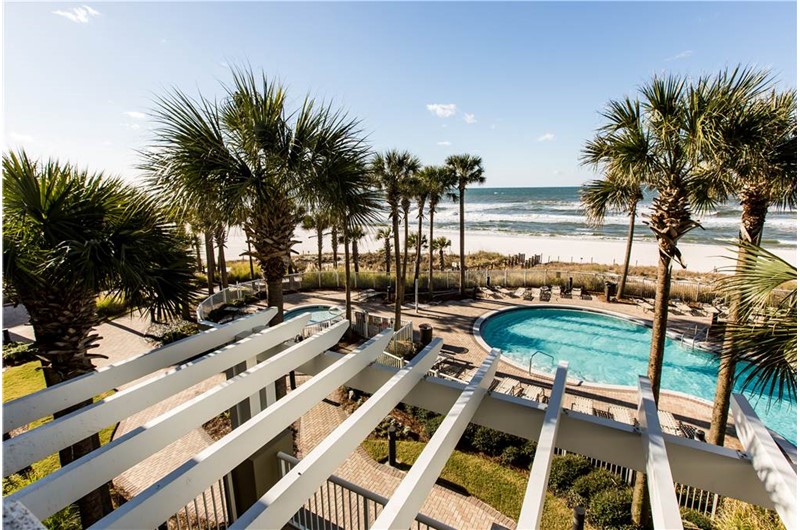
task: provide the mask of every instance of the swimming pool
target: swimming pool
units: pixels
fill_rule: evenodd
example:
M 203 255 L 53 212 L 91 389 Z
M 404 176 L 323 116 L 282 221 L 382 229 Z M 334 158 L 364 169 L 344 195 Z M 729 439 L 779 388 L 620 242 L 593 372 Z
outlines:
M 284 321 L 297 317 L 304 313 L 311 313 L 309 324 L 312 324 L 328 320 L 342 314 L 342 310 L 339 306 L 319 305 L 304 305 L 285 311 L 284 314 Z
M 588 382 L 630 386 L 636 386 L 638 374 L 646 375 L 651 341 L 651 329 L 628 319 L 585 310 L 547 307 L 526 307 L 503 311 L 488 317 L 480 327 L 480 335 L 489 346 L 499 348 L 506 358 L 527 370 L 530 362 L 534 370 L 553 374 L 558 360 L 569 361 L 569 377 Z M 713 401 L 716 387 L 718 360 L 710 353 L 697 349 L 693 350 L 668 337 L 666 341 L 661 385 L 663 389 L 676 391 Z M 751 395 L 746 388 L 744 393 L 766 425 L 797 445 L 797 422 L 796 401 L 779 400 Z M 553 359 L 543 354 L 534 354 L 537 350 L 551 355 Z M 743 392 L 740 383 L 735 392 Z

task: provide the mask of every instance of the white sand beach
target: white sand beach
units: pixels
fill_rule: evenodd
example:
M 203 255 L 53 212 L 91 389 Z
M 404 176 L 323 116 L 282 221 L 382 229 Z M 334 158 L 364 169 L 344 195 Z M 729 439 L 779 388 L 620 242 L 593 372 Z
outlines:
M 507 255 L 523 253 L 528 257 L 541 253 L 543 263 L 558 261 L 565 262 L 615 264 L 624 258 L 625 244 L 622 240 L 524 236 L 468 231 L 465 235 L 467 253 L 486 251 L 498 252 Z M 680 247 L 688 270 L 696 272 L 709 272 L 732 265 L 733 247 L 693 244 L 682 244 Z M 632 250 L 631 265 L 656 266 L 658 257 L 655 241 L 635 241 Z M 317 250 L 316 233 L 298 229 L 296 236 L 299 242 L 294 248 L 299 254 L 315 254 Z M 234 228 L 230 233 L 227 249 L 227 259 L 234 259 L 247 249 L 242 229 Z M 447 250 L 452 260 L 457 260 L 459 236 L 458 231 L 436 230 L 435 237 L 444 236 L 451 240 L 452 246 Z M 382 242 L 375 241 L 373 232 L 358 244 L 361 252 L 373 252 L 382 247 Z M 797 265 L 797 253 L 795 249 L 772 249 L 771 251 L 790 263 Z M 331 252 L 330 237 L 326 236 L 324 242 L 324 252 Z

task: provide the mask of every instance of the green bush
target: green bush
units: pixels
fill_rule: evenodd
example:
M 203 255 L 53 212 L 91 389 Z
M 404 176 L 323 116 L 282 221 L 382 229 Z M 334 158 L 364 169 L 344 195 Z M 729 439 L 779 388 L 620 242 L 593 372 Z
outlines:
M 686 508 L 681 508 L 681 517 L 683 522 L 691 523 L 701 530 L 714 530 L 715 528 L 712 520 L 698 511 Z
M 504 448 L 500 456 L 500 461 L 505 465 L 520 467 L 523 467 L 530 463 L 530 461 L 519 447 L 513 446 L 509 446 Z
M 609 488 L 596 494 L 590 502 L 587 517 L 590 523 L 602 529 L 612 528 L 616 529 L 631 523 L 631 515 L 632 493 L 630 488 Z
M 37 349 L 35 343 L 19 343 L 13 342 L 3 346 L 2 352 L 3 360 L 3 364 L 9 366 L 17 366 L 35 360 L 35 356 Z
M 120 294 L 110 296 L 102 295 L 97 299 L 96 312 L 99 318 L 104 319 L 111 319 L 124 313 L 128 308 L 127 303 L 121 294 Z
M 578 455 L 567 454 L 555 456 L 552 461 L 549 482 L 549 486 L 556 494 L 562 494 L 568 491 L 576 479 L 591 472 L 594 469 L 589 460 L 582 456 Z
M 595 469 L 589 473 L 576 479 L 569 491 L 567 501 L 570 506 L 582 505 L 587 506 L 593 497 L 598 493 L 609 488 L 619 486 L 621 481 L 618 476 L 604 469 Z
M 195 323 L 185 321 L 181 321 L 170 325 L 165 329 L 156 337 L 158 342 L 163 346 L 190 336 L 199 332 L 199 326 Z
M 431 438 L 442 422 L 444 417 L 440 415 L 435 415 L 422 420 L 427 437 Z
M 507 447 L 519 447 L 525 442 L 522 439 L 496 430 L 485 427 L 477 427 L 472 438 L 471 443 L 473 450 L 479 451 L 492 456 L 500 456 Z
M 721 503 L 714 521 L 715 525 L 718 530 L 774 530 L 785 529 L 776 512 L 771 510 L 756 506 L 730 498 L 725 498 Z

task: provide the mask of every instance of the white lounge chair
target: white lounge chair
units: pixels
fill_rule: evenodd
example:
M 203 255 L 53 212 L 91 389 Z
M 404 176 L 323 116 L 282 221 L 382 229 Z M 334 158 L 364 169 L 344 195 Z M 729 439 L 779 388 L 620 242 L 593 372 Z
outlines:
M 529 399 L 542 403 L 546 403 L 548 399 L 545 389 L 539 386 L 535 385 L 524 385 L 522 391 L 521 395 Z
M 514 396 L 518 395 L 521 389 L 520 381 L 510 377 L 505 377 L 495 386 L 494 391 L 495 392 L 507 394 Z
M 631 409 L 616 405 L 612 405 L 608 407 L 608 411 L 612 418 L 616 421 L 632 425 L 634 424 L 633 417 L 631 413 Z
M 512 296 L 513 293 L 509 290 L 503 287 L 497 287 L 496 290 L 499 293 L 504 296 L 508 296 L 508 297 Z
M 582 397 L 575 397 L 575 401 L 572 405 L 571 409 L 575 411 L 590 415 L 594 415 L 594 409 L 592 400 Z
M 522 297 L 526 291 L 527 290 L 523 287 L 521 287 L 512 293 L 513 298 L 514 297 Z
M 683 436 L 683 433 L 678 422 L 672 413 L 660 410 L 658 412 L 659 421 L 662 432 L 678 436 Z

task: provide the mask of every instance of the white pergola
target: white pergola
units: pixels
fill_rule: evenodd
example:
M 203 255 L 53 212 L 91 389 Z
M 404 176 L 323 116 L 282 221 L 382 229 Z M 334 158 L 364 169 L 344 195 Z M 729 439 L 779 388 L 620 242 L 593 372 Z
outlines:
M 745 399 L 737 394 L 733 401 L 733 415 L 744 453 L 662 433 L 649 381 L 640 377 L 638 427 L 562 409 L 568 366 L 559 364 L 549 404 L 489 391 L 501 354 L 493 349 L 468 383 L 457 383 L 428 375 L 441 349 L 442 339 L 435 339 L 402 369 L 375 363 L 392 337 L 388 329 L 347 355 L 331 351 L 348 328 L 345 320 L 303 341 L 293 342 L 309 319 L 307 314 L 271 328 L 264 327 L 275 313 L 270 309 L 4 405 L 4 433 L 122 384 L 150 375 L 147 379 L 112 396 L 3 442 L 3 472 L 5 476 L 218 373 L 244 366 L 244 371 L 69 465 L 5 498 L 6 503 L 19 502 L 41 521 L 155 453 L 213 417 L 246 400 L 252 416 L 226 436 L 193 457 L 97 523 L 96 528 L 156 528 L 343 384 L 366 392 L 372 396 L 237 519 L 231 527 L 271 528 L 284 526 L 400 401 L 447 415 L 431 440 L 373 523 L 371 528 L 409 528 L 463 432 L 470 422 L 539 442 L 517 527 L 538 528 L 552 459 L 555 447 L 647 473 L 650 504 L 656 529 L 681 527 L 674 481 L 777 510 L 787 528 L 796 528 L 796 472 Z M 271 385 L 293 369 L 311 376 L 309 380 L 277 401 Z

